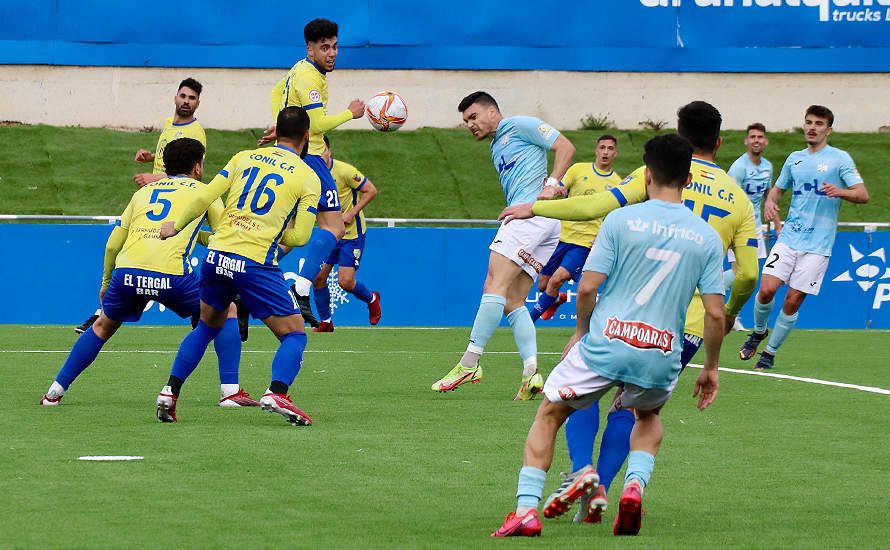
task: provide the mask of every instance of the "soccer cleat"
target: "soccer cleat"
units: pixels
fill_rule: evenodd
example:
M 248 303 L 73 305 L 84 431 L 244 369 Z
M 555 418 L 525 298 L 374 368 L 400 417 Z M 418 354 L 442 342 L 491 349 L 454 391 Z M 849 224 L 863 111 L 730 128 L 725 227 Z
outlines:
M 495 538 L 514 536 L 535 537 L 541 534 L 541 523 L 536 509 L 532 509 L 522 516 L 517 516 L 515 512 L 510 512 L 506 517 L 502 526 L 497 530 L 490 535 Z
M 81 334 L 91 327 L 95 322 L 99 316 L 98 314 L 94 314 L 87 319 L 80 325 L 79 325 L 74 328 L 74 333 Z
M 523 401 L 532 400 L 543 390 L 544 382 L 542 375 L 536 371 L 535 373 L 527 377 L 523 377 L 522 380 L 521 385 L 516 396 L 514 397 L 514 401 Z
M 589 493 L 598 486 L 599 477 L 593 466 L 589 465 L 571 474 L 562 474 L 564 479 L 562 483 L 545 501 L 543 512 L 544 518 L 555 518 L 569 510 L 575 501 Z
M 60 402 L 64 395 L 64 392 L 61 393 L 53 391 L 51 387 L 44 396 L 40 400 L 39 404 L 43 406 L 56 406 L 60 405 Z
M 555 302 L 550 306 L 541 314 L 540 319 L 543 320 L 548 320 L 552 318 L 559 307 L 567 301 L 567 294 L 563 292 L 560 292 Z
M 321 321 L 318 326 L 312 329 L 312 332 L 320 333 L 327 332 L 334 332 L 334 326 L 332 321 Z
M 368 304 L 369 319 L 370 325 L 377 325 L 382 317 L 382 312 L 380 302 L 380 294 L 375 291 L 372 294 L 374 298 L 373 301 Z
M 768 329 L 761 333 L 756 332 L 758 331 L 752 331 L 748 336 L 739 351 L 739 357 L 743 360 L 749 360 L 756 354 L 757 348 L 762 341 L 766 338 L 769 333 Z
M 308 426 L 312 424 L 311 418 L 303 411 L 294 405 L 289 396 L 285 394 L 272 393 L 268 391 L 260 398 L 260 404 L 263 409 L 267 411 L 277 413 L 285 417 L 287 421 L 296 426 Z
M 642 488 L 638 481 L 634 480 L 625 486 L 620 499 L 618 511 L 613 527 L 613 534 L 617 536 L 626 535 L 637 535 L 641 529 L 642 506 Z
M 249 310 L 241 298 L 237 296 L 234 301 L 237 311 L 237 316 L 240 338 L 242 342 L 246 342 L 248 339 L 249 325 Z
M 251 397 L 243 388 L 240 388 L 236 393 L 226 396 L 221 397 L 219 404 L 220 407 L 259 407 L 260 403 Z
M 774 364 L 775 355 L 765 350 L 761 353 L 760 357 L 754 367 L 754 369 L 759 371 L 772 369 Z
M 468 382 L 475 384 L 481 381 L 483 372 L 481 366 L 478 365 L 473 368 L 467 368 L 459 363 L 454 367 L 443 378 L 435 382 L 431 387 L 432 391 L 443 392 L 452 391 L 461 385 Z
M 290 286 L 290 290 L 305 322 L 314 328 L 319 326 L 319 322 L 312 312 L 310 299 L 308 295 L 304 296 L 297 293 L 296 286 L 295 284 Z
M 159 421 L 167 423 L 177 422 L 176 413 L 176 408 L 177 396 L 173 395 L 170 386 L 165 386 L 158 395 L 157 400 L 157 410 L 156 414 Z
M 573 520 L 573 523 L 596 523 L 598 524 L 602 522 L 602 513 L 608 508 L 608 501 L 604 485 L 598 485 L 596 489 L 592 494 L 583 496 L 580 502 L 580 506 Z

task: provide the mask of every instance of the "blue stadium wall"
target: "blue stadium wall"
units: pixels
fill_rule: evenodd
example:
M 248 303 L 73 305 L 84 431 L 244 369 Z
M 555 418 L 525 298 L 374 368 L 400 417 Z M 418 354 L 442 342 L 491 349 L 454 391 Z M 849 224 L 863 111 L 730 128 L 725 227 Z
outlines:
M 487 267 L 488 247 L 495 229 L 421 228 L 370 228 L 358 278 L 382 294 L 383 326 L 471 326 L 476 312 Z M 5 268 L 0 271 L 0 288 L 6 289 L 0 315 L 0 324 L 77 324 L 96 308 L 105 242 L 112 225 L 44 225 L 0 224 L 0 250 L 4 251 Z M 838 235 L 820 295 L 806 299 L 797 327 L 835 329 L 890 328 L 890 263 L 886 260 L 890 245 L 890 232 L 845 232 Z M 335 324 L 343 326 L 367 326 L 367 307 L 353 296 L 339 291 L 332 277 Z M 184 324 L 176 315 L 153 303 L 147 309 L 141 322 L 147 324 Z M 542 326 L 574 326 L 574 286 L 569 286 L 570 303 L 563 306 L 552 321 L 542 322 Z M 296 251 L 281 263 L 286 278 L 294 279 L 300 259 Z M 751 300 L 741 315 L 744 324 L 751 326 Z M 190 261 L 197 266 L 203 257 L 203 250 L 197 250 Z M 530 304 L 538 296 L 534 290 L 529 297 Z
M 592 0 L 569 2 L 541 2 L 537 0 L 502 0 L 470 1 L 338 0 L 326 2 L 199 0 L 184 3 L 165 0 L 145 4 L 107 0 L 35 0 L 28 2 L 0 1 L 0 64 L 24 64 L 171 67 L 287 67 L 292 63 L 295 50 L 302 51 L 302 24 L 315 17 L 327 17 L 341 23 L 340 44 L 345 49 L 340 68 L 369 69 L 431 69 L 748 72 L 890 72 L 890 0 Z

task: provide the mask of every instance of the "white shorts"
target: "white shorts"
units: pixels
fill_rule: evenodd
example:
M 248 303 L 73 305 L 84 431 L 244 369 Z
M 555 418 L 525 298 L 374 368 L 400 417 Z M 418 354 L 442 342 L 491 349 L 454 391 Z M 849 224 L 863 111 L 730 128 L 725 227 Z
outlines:
M 529 219 L 514 220 L 507 224 L 502 224 L 489 248 L 493 251 L 507 257 L 518 265 L 534 280 L 547 262 L 558 244 L 560 232 L 560 221 L 554 219 L 537 216 Z
M 544 385 L 544 394 L 550 402 L 563 402 L 576 410 L 586 408 L 599 399 L 611 388 L 623 382 L 605 378 L 588 368 L 581 355 L 577 342 L 565 357 L 549 374 Z M 668 389 L 647 389 L 631 384 L 624 384 L 624 390 L 620 397 L 622 407 L 639 409 L 646 411 L 658 409 L 666 403 L 676 386 L 677 380 L 675 378 Z
M 758 227 L 757 232 L 757 239 L 758 243 L 757 248 L 757 255 L 758 259 L 763 259 L 767 257 L 767 251 L 764 237 L 762 228 Z M 736 258 L 733 250 L 730 248 L 727 252 L 727 261 L 731 263 L 736 263 Z
M 822 281 L 829 262 L 829 257 L 812 253 L 795 251 L 783 243 L 777 243 L 770 251 L 766 262 L 763 268 L 762 274 L 776 277 L 791 288 L 810 295 L 817 295 L 820 290 Z

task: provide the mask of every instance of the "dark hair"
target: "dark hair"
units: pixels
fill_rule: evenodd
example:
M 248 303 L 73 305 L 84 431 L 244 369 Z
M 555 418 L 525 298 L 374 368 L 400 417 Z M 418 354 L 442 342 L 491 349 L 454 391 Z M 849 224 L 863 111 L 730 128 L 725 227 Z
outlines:
M 329 149 L 330 147 L 330 141 L 327 135 L 323 135 L 323 140 L 325 144 Z
M 468 95 L 462 99 L 458 106 L 458 111 L 462 113 L 468 109 L 471 106 L 476 103 L 480 104 L 480 106 L 494 106 L 499 111 L 498 104 L 492 96 L 486 92 L 482 91 L 477 91 Z
M 682 189 L 686 184 L 690 170 L 693 148 L 688 139 L 676 134 L 664 134 L 650 139 L 645 143 L 643 159 L 645 164 L 649 170 L 653 181 L 660 186 Z
M 598 138 L 596 143 L 599 144 L 599 142 L 607 140 L 610 140 L 614 142 L 617 147 L 618 142 L 617 138 L 614 136 L 610 134 L 603 134 Z
M 766 129 L 765 125 L 759 122 L 754 122 L 756 123 L 749 124 L 746 130 L 746 134 L 753 130 L 759 131 L 765 134 L 766 134 Z
M 327 38 L 336 38 L 338 35 L 338 24 L 327 19 L 318 18 L 311 21 L 304 26 L 304 38 L 306 43 L 315 42 Z
M 276 127 L 277 136 L 280 138 L 290 139 L 299 141 L 304 137 L 305 133 L 309 128 L 310 123 L 308 114 L 302 107 L 296 106 L 289 106 L 281 110 L 277 116 Z
M 182 87 L 187 87 L 195 91 L 198 96 L 201 94 L 203 86 L 196 80 L 192 78 L 186 78 L 180 82 L 179 86 L 177 89 L 178 92 Z
M 834 116 L 832 111 L 828 108 L 824 106 L 818 105 L 812 105 L 807 108 L 805 115 L 812 115 L 820 118 L 827 119 L 829 128 L 833 126 Z
M 716 148 L 722 121 L 721 113 L 712 105 L 703 101 L 694 101 L 678 109 L 677 113 L 678 119 L 678 134 L 688 140 L 696 150 L 708 153 L 713 152 Z
M 203 159 L 205 151 L 205 146 L 193 138 L 180 138 L 167 143 L 163 152 L 163 161 L 166 173 L 169 175 L 186 175 L 190 173 L 196 164 L 200 163 Z

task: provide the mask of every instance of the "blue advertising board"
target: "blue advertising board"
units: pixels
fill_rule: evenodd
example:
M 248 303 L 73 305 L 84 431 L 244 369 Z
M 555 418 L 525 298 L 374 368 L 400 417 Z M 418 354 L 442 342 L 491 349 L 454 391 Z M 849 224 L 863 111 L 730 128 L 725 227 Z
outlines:
M 257 1 L 249 4 L 232 0 L 195 0 L 186 6 L 163 0 L 135 12 L 131 3 L 108 0 L 35 0 L 0 4 L 0 64 L 31 64 L 175 67 L 290 67 L 303 53 L 302 25 L 316 17 L 327 17 L 340 23 L 340 68 L 383 69 L 494 69 L 517 70 L 782 72 L 890 72 L 890 0 L 592 0 L 546 4 L 533 0 L 447 1 L 347 0 L 319 3 Z
M 488 246 L 494 235 L 495 229 L 449 228 L 371 228 L 357 278 L 380 293 L 383 310 L 382 326 L 470 326 L 474 320 L 487 268 Z M 5 250 L 5 262 L 0 274 L 4 308 L 0 308 L 0 324 L 78 324 L 96 308 L 105 241 L 112 226 L 90 225 L 34 225 L 0 224 L 0 249 Z M 890 328 L 890 263 L 886 262 L 890 243 L 890 232 L 867 233 L 843 232 L 838 235 L 820 295 L 806 299 L 797 326 L 801 328 Z M 335 273 L 329 279 L 336 326 L 362 326 L 368 324 L 366 304 L 339 289 Z M 567 286 L 569 300 L 551 321 L 541 322 L 541 326 L 574 326 L 574 285 Z M 185 322 L 156 304 L 149 305 L 140 323 L 149 324 L 175 324 Z M 280 263 L 286 278 L 293 279 L 301 261 L 297 250 Z M 740 316 L 745 324 L 751 324 L 751 301 Z M 190 262 L 197 267 L 204 251 L 197 249 Z M 538 296 L 534 289 L 528 297 L 530 305 Z

